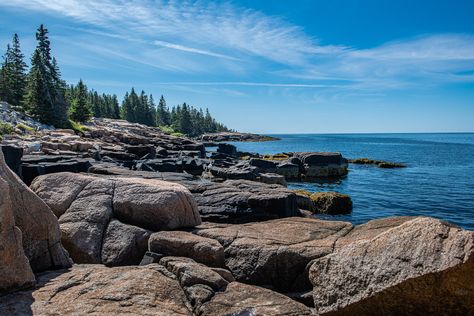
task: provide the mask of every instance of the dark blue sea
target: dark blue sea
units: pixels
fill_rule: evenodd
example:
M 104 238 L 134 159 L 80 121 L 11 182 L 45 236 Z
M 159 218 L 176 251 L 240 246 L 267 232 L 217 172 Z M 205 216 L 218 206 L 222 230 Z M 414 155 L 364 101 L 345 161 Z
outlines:
M 312 183 L 289 183 L 289 189 L 303 189 L 314 192 L 319 191 L 335 191 L 348 194 L 352 197 L 354 207 L 351 215 L 339 216 L 325 216 L 324 218 L 350 221 L 357 224 L 381 217 L 405 215 L 420 215 L 436 217 L 456 224 L 467 229 L 474 230 L 474 133 L 420 134 L 308 134 L 272 135 L 282 139 L 278 141 L 250 143 L 233 143 L 240 151 L 255 152 L 262 154 L 273 154 L 283 152 L 314 151 L 331 151 L 341 152 L 345 158 L 355 158 L 364 157 L 403 163 L 409 167 L 400 169 L 383 169 L 373 166 L 349 164 L 349 175 L 341 179 L 330 181 L 320 181 Z

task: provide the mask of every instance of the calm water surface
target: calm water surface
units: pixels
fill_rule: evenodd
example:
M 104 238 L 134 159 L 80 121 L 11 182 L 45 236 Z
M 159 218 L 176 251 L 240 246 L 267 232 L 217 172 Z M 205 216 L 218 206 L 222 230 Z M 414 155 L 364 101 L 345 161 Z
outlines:
M 272 135 L 282 139 L 278 141 L 253 143 L 234 143 L 240 151 L 257 152 L 263 154 L 271 154 L 283 152 L 310 151 L 339 151 L 347 158 L 365 157 L 403 163 L 407 164 L 408 168 L 398 169 L 381 169 L 373 166 L 351 165 L 348 176 L 335 181 L 325 181 L 310 183 L 290 183 L 289 187 L 295 189 L 305 189 L 309 191 L 335 191 L 348 194 L 352 197 L 354 208 L 351 215 L 339 216 L 328 216 L 324 218 L 347 220 L 357 224 L 376 218 L 403 215 L 419 215 L 432 216 L 452 222 L 466 229 L 474 230 L 474 133 L 454 134 L 326 134 Z

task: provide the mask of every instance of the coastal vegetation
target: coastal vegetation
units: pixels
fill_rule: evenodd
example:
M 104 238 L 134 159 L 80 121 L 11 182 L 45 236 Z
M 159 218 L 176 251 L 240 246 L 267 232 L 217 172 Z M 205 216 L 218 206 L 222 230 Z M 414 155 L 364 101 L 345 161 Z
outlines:
M 358 158 L 356 159 L 348 159 L 349 163 L 357 164 L 372 165 L 376 165 L 380 168 L 402 168 L 406 167 L 406 165 L 399 163 L 391 162 L 380 160 L 375 160 L 367 158 Z
M 185 103 L 168 108 L 163 94 L 156 105 L 152 94 L 148 95 L 143 90 L 138 94 L 134 88 L 126 93 L 121 103 L 116 94 L 105 94 L 88 88 L 81 78 L 77 84 L 67 84 L 61 77 L 61 72 L 56 59 L 52 55 L 48 29 L 41 24 L 36 33 L 37 45 L 31 58 L 31 66 L 28 70 L 24 55 L 21 51 L 19 37 L 15 33 L 13 37 L 12 44 L 7 47 L 0 70 L 0 100 L 21 108 L 23 112 L 28 113 L 42 123 L 62 128 L 74 128 L 77 124 L 89 121 L 92 117 L 101 118 L 124 119 L 130 122 L 159 127 L 165 132 L 176 135 L 198 136 L 207 133 L 226 132 L 230 131 L 226 126 L 212 117 L 208 109 L 197 108 Z

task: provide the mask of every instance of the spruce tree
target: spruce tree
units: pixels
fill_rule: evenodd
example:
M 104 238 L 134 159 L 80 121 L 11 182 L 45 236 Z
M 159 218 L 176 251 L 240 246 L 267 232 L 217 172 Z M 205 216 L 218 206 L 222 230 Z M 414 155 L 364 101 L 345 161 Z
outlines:
M 85 122 L 89 120 L 92 116 L 92 112 L 88 101 L 87 88 L 81 79 L 78 84 L 76 93 L 71 105 L 70 114 L 71 119 L 78 122 Z
M 1 67 L 5 70 L 2 73 L 3 76 L 2 81 L 4 82 L 3 87 L 4 92 L 2 94 L 4 95 L 3 99 L 13 105 L 20 105 L 25 94 L 26 80 L 26 69 L 27 65 L 24 61 L 24 56 L 21 51 L 18 35 L 14 33 L 11 49 L 8 45 L 4 63 Z
M 11 77 L 12 69 L 11 60 L 10 62 L 11 50 L 10 46 L 8 43 L 6 52 L 3 57 L 3 61 L 1 66 L 0 77 L 0 100 L 8 102 L 12 97 Z
M 32 58 L 32 66 L 28 77 L 27 96 L 25 99 L 25 107 L 43 123 L 50 124 L 60 127 L 64 127 L 68 125 L 67 114 L 69 106 L 64 96 L 66 88 L 65 83 L 61 80 L 59 68 L 55 59 L 51 58 L 50 42 L 48 36 L 48 30 L 41 24 L 36 33 L 37 45 Z M 44 95 L 39 98 L 35 94 L 42 90 Z M 40 103 L 35 103 L 40 99 Z
M 186 135 L 192 136 L 193 134 L 193 128 L 191 116 L 190 114 L 188 105 L 184 102 L 181 109 L 181 113 L 179 121 L 179 128 L 180 132 Z
M 53 124 L 54 122 L 52 101 L 47 81 L 45 74 L 46 70 L 39 50 L 35 50 L 32 58 L 30 71 L 28 77 L 25 100 L 25 104 L 32 115 L 45 124 Z
M 171 115 L 167 106 L 164 98 L 162 94 L 157 108 L 156 121 L 156 125 L 159 126 L 167 126 L 171 125 Z
M 112 110 L 113 108 L 112 114 L 112 118 L 117 119 L 121 118 L 120 117 L 120 108 L 118 100 L 116 95 L 114 94 L 112 97 Z

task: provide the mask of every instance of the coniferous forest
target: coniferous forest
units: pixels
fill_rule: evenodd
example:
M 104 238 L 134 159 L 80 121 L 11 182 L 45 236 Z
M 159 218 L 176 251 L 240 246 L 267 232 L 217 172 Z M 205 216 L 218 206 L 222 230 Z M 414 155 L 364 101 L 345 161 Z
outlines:
M 57 60 L 53 57 L 48 32 L 44 25 L 40 25 L 36 33 L 37 45 L 32 55 L 29 69 L 25 61 L 25 57 L 20 48 L 20 41 L 17 34 L 13 35 L 12 43 L 7 45 L 0 70 L 0 99 L 20 108 L 26 113 L 31 115 L 42 123 L 64 128 L 71 127 L 74 122 L 85 123 L 93 117 L 101 118 L 124 119 L 128 121 L 159 127 L 166 132 L 173 133 L 179 133 L 189 136 L 198 136 L 204 133 L 230 131 L 227 127 L 214 119 L 207 109 L 196 108 L 185 103 L 169 108 L 162 94 L 156 104 L 153 95 L 146 94 L 144 90 L 137 92 L 134 88 L 126 92 L 121 103 L 116 95 L 104 94 L 88 88 L 86 84 L 81 80 L 76 84 L 68 84 L 62 79 Z

